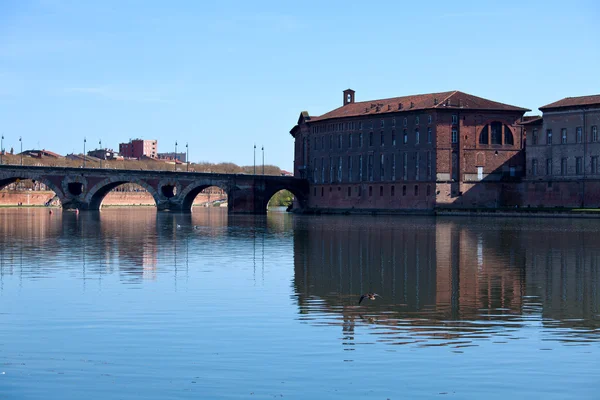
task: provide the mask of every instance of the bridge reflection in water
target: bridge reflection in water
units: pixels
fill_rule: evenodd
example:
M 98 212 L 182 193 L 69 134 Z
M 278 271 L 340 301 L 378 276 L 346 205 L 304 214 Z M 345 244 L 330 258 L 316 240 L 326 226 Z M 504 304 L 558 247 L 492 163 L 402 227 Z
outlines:
M 297 222 L 294 246 L 295 286 L 302 320 L 312 323 L 342 325 L 344 344 L 350 348 L 354 343 L 354 332 L 358 325 L 373 329 L 374 340 L 394 344 L 450 345 L 459 353 L 461 348 L 476 345 L 478 340 L 504 341 L 519 339 L 523 332 L 520 328 L 540 323 L 546 328 L 547 339 L 553 339 L 553 328 L 573 328 L 568 332 L 560 331 L 560 341 L 570 336 L 574 342 L 600 341 L 600 249 L 592 238 L 598 234 L 595 221 L 568 221 L 533 220 L 400 218 L 395 219 L 363 218 L 332 218 Z M 357 304 L 360 293 L 377 292 L 382 298 Z

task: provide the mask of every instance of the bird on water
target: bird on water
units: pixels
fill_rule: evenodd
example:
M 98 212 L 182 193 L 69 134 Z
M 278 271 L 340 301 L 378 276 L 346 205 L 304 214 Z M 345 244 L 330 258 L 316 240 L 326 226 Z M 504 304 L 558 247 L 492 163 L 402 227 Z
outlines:
M 363 300 L 366 299 L 372 300 L 376 300 L 377 297 L 381 297 L 380 298 L 382 297 L 376 293 L 366 293 L 361 296 L 358 303 L 360 305 Z

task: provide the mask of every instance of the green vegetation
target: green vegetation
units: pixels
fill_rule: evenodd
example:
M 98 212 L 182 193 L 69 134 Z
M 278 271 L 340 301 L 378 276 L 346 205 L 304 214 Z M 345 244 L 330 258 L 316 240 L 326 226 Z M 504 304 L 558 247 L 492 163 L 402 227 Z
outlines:
M 292 193 L 286 190 L 282 190 L 273 195 L 273 196 L 269 202 L 268 206 L 271 207 L 281 207 L 279 206 L 287 207 L 291 205 L 293 203 L 294 197 Z

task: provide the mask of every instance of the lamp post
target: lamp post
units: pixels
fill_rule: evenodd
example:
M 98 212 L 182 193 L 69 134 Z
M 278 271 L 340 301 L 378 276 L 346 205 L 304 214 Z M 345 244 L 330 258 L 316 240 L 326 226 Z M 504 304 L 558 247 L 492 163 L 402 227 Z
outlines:
M 177 169 L 177 143 L 178 145 L 177 141 L 175 141 L 175 145 L 174 160 L 174 166 L 176 172 Z
M 87 167 L 86 166 L 86 139 L 84 136 L 83 151 L 83 168 Z
M 4 164 L 3 163 L 3 155 L 4 151 L 3 146 L 4 135 L 2 134 L 0 142 L 0 165 Z
M 254 144 L 254 155 L 253 170 L 253 174 L 256 175 L 256 144 Z
M 265 173 L 264 168 L 265 165 L 264 162 L 264 144 L 261 148 L 262 152 L 262 175 L 266 174 Z
M 19 139 L 21 152 L 20 150 L 20 164 L 22 167 L 23 163 L 23 157 L 22 142 L 22 138 L 20 135 Z
M 106 155 L 106 152 L 103 152 L 103 154 L 100 158 L 100 168 L 102 168 L 102 161 L 103 157 L 107 156 Z M 102 150 L 102 145 L 101 140 L 100 138 L 99 143 L 100 150 Z
M 189 149 L 187 141 L 186 144 L 186 172 L 189 172 Z

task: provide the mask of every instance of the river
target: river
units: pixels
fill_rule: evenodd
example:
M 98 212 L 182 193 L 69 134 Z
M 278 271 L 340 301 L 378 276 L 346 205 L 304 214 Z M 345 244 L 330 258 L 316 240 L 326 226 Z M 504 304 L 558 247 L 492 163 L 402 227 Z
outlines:
M 600 391 L 600 227 L 598 220 L 451 217 L 297 216 L 276 210 L 265 216 L 229 216 L 223 208 L 195 208 L 191 215 L 132 208 L 77 213 L 21 208 L 0 209 L 0 399 L 180 399 L 184 398 L 327 399 L 504 399 L 509 398 L 594 399 Z M 361 294 L 375 291 L 380 297 L 357 304 Z

